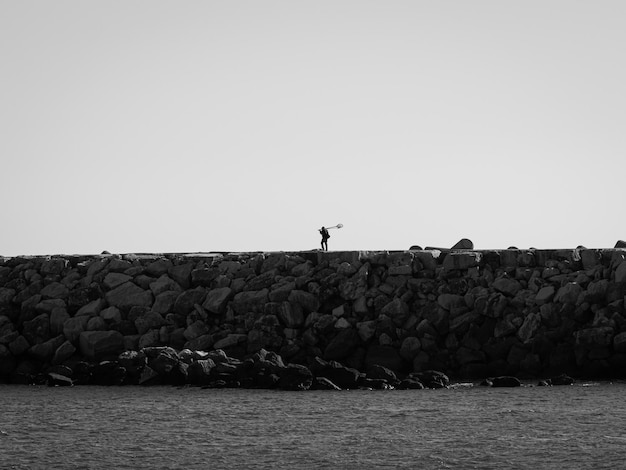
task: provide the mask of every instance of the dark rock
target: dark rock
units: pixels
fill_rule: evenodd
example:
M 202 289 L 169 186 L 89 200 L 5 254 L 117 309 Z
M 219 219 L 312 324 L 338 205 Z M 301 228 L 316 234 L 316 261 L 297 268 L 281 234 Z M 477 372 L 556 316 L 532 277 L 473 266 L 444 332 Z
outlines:
M 215 363 L 212 359 L 196 360 L 190 364 L 187 370 L 188 382 L 193 385 L 200 385 L 198 386 L 208 385 L 212 380 L 212 375 L 211 373 L 215 366 Z
M 368 379 L 383 380 L 391 384 L 395 384 L 397 381 L 397 377 L 395 373 L 391 370 L 381 365 L 375 364 L 368 369 L 366 374 Z
M 117 361 L 103 361 L 95 365 L 92 372 L 91 379 L 91 383 L 98 385 L 112 386 L 113 385 L 123 385 L 126 375 L 126 370 L 117 363 Z
M 79 340 L 81 353 L 87 358 L 91 360 L 97 360 L 113 356 L 117 357 L 124 349 L 124 339 L 120 332 L 114 331 L 85 331 L 80 334 Z
M 47 377 L 48 378 L 47 382 L 48 386 L 73 386 L 73 380 L 69 377 L 52 372 L 48 372 Z
M 285 368 L 281 370 L 280 377 L 278 384 L 278 388 L 285 390 L 307 390 L 311 387 L 313 380 L 313 376 L 310 370 L 305 366 L 297 364 L 288 364 Z
M 360 338 L 356 330 L 351 328 L 347 328 L 340 331 L 329 343 L 324 352 L 324 358 L 327 360 L 341 360 L 352 354 L 357 346 L 360 342 Z
M 521 386 L 520 380 L 515 377 L 511 376 L 501 376 L 495 377 L 490 379 L 491 385 L 493 387 L 517 387 Z
M 474 249 L 474 245 L 472 241 L 468 239 L 464 238 L 460 240 L 457 243 L 451 247 L 451 249 L 456 250 L 472 250 Z
M 332 381 L 325 377 L 315 377 L 311 388 L 315 390 L 329 390 L 340 391 L 343 390 L 332 382 Z
M 365 368 L 367 370 L 376 365 L 382 366 L 395 372 L 400 372 L 404 370 L 405 364 L 399 353 L 398 349 L 390 346 L 376 345 L 372 345 L 367 349 L 367 353 L 365 359 Z
M 147 357 L 143 351 L 124 351 L 119 355 L 117 360 L 120 365 L 125 368 L 129 377 L 139 377 L 141 373 L 147 364 Z
M 550 384 L 554 386 L 561 385 L 570 385 L 574 384 L 574 379 L 566 374 L 563 374 L 556 376 L 549 379 Z
M 317 377 L 325 377 L 340 388 L 343 389 L 354 389 L 358 388 L 358 385 L 360 374 L 358 370 L 346 367 L 332 360 L 324 370 L 317 373 Z
M 360 379 L 359 384 L 359 389 L 376 390 L 389 390 L 395 387 L 385 379 L 374 379 L 365 377 Z
M 104 294 L 105 298 L 109 305 L 117 307 L 123 310 L 129 310 L 132 306 L 147 307 L 152 305 L 153 299 L 152 292 L 145 290 L 131 282 L 127 282 Z
M 22 333 L 29 343 L 33 345 L 35 344 L 42 343 L 50 339 L 50 325 L 49 316 L 44 313 L 36 317 L 29 321 L 24 322 Z
M 411 377 L 407 377 L 401 381 L 397 387 L 399 389 L 405 390 L 418 389 L 424 389 L 425 387 L 419 379 Z
M 447 388 L 450 383 L 449 377 L 444 373 L 439 371 L 433 370 L 424 370 L 426 371 L 414 372 L 410 373 L 407 378 L 412 379 L 416 379 L 425 386 L 423 387 L 436 389 L 443 388 Z

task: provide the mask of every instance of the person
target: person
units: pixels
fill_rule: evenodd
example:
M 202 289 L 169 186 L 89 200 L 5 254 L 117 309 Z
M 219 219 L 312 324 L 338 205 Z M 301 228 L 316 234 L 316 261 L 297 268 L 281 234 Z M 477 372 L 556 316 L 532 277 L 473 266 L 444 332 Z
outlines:
M 327 229 L 326 229 L 323 225 L 319 231 L 322 237 L 321 243 L 321 247 L 323 251 L 328 251 L 328 246 L 327 241 L 329 237 L 330 239 L 330 235 Z

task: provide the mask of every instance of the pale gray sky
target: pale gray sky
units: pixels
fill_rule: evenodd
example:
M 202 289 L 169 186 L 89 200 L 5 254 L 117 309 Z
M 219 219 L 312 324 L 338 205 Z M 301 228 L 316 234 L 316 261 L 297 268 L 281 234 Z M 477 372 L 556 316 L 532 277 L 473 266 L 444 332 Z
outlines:
M 415 244 L 448 247 L 463 237 L 472 239 L 476 248 L 537 248 L 610 247 L 626 236 L 624 176 L 626 172 L 626 2 L 619 0 L 347 1 L 168 1 L 0 0 L 0 156 L 2 165 L 0 255 L 94 253 L 305 250 L 319 248 L 319 226 L 342 223 L 345 228 L 331 232 L 330 250 L 399 250 Z

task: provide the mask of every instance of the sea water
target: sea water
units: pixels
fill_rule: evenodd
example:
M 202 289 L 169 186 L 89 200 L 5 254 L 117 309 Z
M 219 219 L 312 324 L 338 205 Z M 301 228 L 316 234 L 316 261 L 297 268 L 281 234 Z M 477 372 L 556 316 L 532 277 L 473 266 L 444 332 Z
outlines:
M 626 383 L 601 383 L 554 387 L 489 388 L 465 385 L 441 390 L 339 391 L 286 392 L 282 391 L 161 387 L 110 387 L 82 386 L 67 388 L 10 385 L 0 386 L 0 469 L 264 469 L 287 468 L 313 469 L 422 468 L 503 469 L 626 468 Z

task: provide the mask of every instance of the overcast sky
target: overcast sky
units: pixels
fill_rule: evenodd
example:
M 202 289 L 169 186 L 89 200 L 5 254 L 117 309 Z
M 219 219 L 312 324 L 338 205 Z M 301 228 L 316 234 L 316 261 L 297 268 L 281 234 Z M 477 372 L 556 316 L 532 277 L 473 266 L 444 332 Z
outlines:
M 516 247 L 559 248 L 605 248 L 626 237 L 626 3 L 622 1 L 489 0 L 173 1 L 0 0 L 0 153 L 2 173 L 0 188 L 0 255 L 91 254 L 103 252 L 289 251 L 319 248 L 319 227 L 343 223 L 343 229 L 331 231 L 330 250 L 404 250 L 413 245 L 449 247 L 462 238 L 470 238 L 477 249 Z

